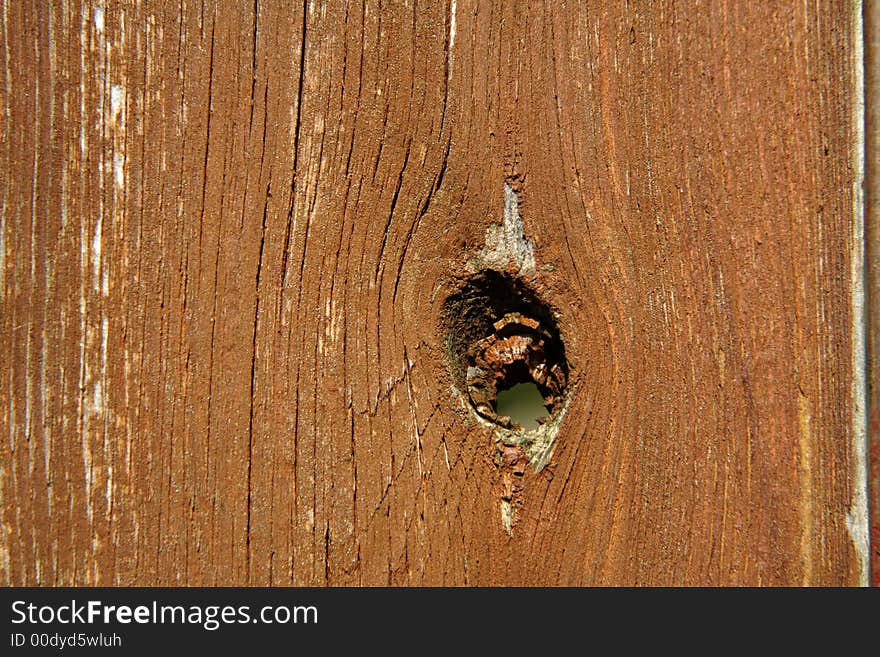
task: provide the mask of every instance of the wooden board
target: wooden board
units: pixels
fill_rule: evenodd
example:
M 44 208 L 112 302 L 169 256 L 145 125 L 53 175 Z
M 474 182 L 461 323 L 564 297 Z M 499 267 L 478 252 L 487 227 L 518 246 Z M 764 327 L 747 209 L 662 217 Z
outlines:
M 880 387 L 876 382 L 880 381 L 880 2 L 869 2 L 864 6 L 865 82 L 865 185 L 866 258 L 868 353 L 867 373 L 868 386 L 870 470 L 869 491 L 869 515 L 871 523 L 870 547 L 871 551 L 871 586 L 880 586 Z
M 0 580 L 8 584 L 211 585 L 860 584 L 868 578 L 864 371 L 858 330 L 861 320 L 861 25 L 858 5 L 843 2 L 793 3 L 416 2 L 56 3 L 5 0 L 3 9 L 0 279 L 2 298 L 0 503 Z M 524 233 L 500 243 L 532 244 L 535 266 L 519 269 L 520 279 L 556 312 L 569 369 L 569 399 L 547 468 L 524 470 L 507 531 L 502 520 L 505 470 L 492 429 L 476 419 L 450 366 L 443 320 L 444 303 L 486 259 L 487 234 L 504 221 L 505 198 L 517 200 Z

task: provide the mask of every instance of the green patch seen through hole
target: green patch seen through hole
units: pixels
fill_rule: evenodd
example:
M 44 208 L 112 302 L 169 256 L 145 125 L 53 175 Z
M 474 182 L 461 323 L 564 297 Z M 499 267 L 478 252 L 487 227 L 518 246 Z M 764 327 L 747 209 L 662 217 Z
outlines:
M 535 383 L 528 382 L 526 383 L 517 383 L 508 389 L 499 391 L 496 401 L 496 411 L 499 416 L 506 416 L 525 430 L 533 430 L 539 427 L 538 419 L 549 415 L 544 403 L 544 399 Z

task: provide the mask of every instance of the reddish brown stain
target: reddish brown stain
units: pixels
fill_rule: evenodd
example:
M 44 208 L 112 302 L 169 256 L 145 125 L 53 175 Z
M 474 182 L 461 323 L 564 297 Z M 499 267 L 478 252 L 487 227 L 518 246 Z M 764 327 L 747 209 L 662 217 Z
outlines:
M 845 523 L 853 492 L 852 413 L 853 103 L 851 8 L 844 3 L 524 3 L 457 0 L 454 37 L 449 3 L 156 3 L 98 5 L 8 2 L 0 51 L 2 244 L 0 380 L 0 580 L 8 584 L 335 584 L 856 584 L 860 565 Z M 500 473 L 491 430 L 472 421 L 455 392 L 438 326 L 443 302 L 504 206 L 504 181 L 514 179 L 539 274 L 527 282 L 565 319 L 560 328 L 577 388 L 559 432 L 551 467 L 519 486 L 521 456 L 503 453 Z M 497 521 L 500 495 L 520 503 L 512 538 Z

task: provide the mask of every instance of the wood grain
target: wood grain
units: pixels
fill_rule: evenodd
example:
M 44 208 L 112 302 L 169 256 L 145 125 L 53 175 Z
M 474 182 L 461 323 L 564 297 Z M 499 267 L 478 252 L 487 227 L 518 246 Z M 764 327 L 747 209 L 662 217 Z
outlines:
M 860 169 L 854 159 L 858 7 L 847 3 L 717 3 L 416 2 L 56 3 L 5 0 L 3 10 L 0 282 L 3 327 L 0 577 L 6 584 L 209 585 L 859 584 L 867 579 L 866 510 L 857 500 L 859 416 L 853 333 Z M 517 190 L 526 236 L 534 242 L 537 271 L 526 281 L 558 312 L 574 393 L 548 468 L 526 472 L 512 537 L 501 526 L 497 459 L 491 431 L 474 420 L 453 383 L 440 326 L 443 301 L 458 289 L 491 224 L 501 222 L 505 182 Z
M 868 383 L 870 477 L 869 482 L 869 514 L 871 522 L 871 586 L 880 586 L 880 387 L 877 383 L 880 379 L 880 3 L 873 1 L 864 4 L 865 84 L 865 168 L 866 276 L 868 302 L 867 325 L 867 337 L 868 365 L 866 374 Z

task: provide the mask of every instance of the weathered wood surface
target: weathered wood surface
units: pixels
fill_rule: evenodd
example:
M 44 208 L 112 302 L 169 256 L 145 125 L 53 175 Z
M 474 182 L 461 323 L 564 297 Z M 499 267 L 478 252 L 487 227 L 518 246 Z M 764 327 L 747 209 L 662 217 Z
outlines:
M 362 2 L 88 3 L 2 2 L 2 97 L 0 289 L 2 293 L 0 580 L 9 584 L 858 584 L 867 579 L 863 422 L 853 326 L 858 320 L 860 165 L 856 163 L 859 7 L 843 2 L 789 3 Z M 511 538 L 499 519 L 499 468 L 490 431 L 473 420 L 452 384 L 439 325 L 441 306 L 502 214 L 505 181 L 518 191 L 526 236 L 534 241 L 537 270 L 529 281 L 558 312 L 575 391 L 548 468 L 527 474 Z
M 868 312 L 867 316 L 868 344 L 867 374 L 869 393 L 870 422 L 869 427 L 871 476 L 869 481 L 870 503 L 869 515 L 871 522 L 871 585 L 880 587 L 880 384 L 880 324 L 880 2 L 871 0 L 864 5 L 865 83 L 866 116 L 865 127 L 865 178 L 867 274 Z

